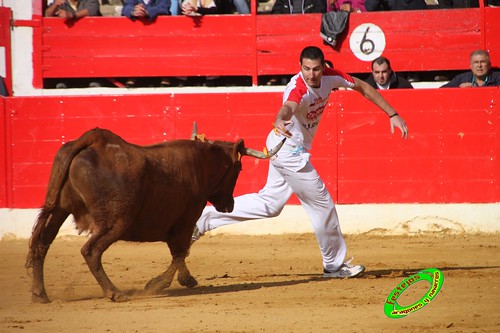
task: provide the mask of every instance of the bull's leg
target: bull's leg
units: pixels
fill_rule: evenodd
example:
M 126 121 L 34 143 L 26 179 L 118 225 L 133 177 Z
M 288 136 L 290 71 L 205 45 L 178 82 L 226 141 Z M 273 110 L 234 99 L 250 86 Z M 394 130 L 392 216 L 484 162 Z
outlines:
M 55 238 L 61 226 L 69 215 L 67 212 L 59 208 L 56 208 L 50 211 L 43 209 L 39 215 L 31 236 L 29 246 L 29 251 L 26 263 L 26 268 L 32 268 L 33 279 L 31 291 L 32 293 L 32 302 L 37 303 L 49 303 L 50 301 L 46 292 L 44 284 L 44 276 L 43 272 L 44 268 L 44 262 L 48 249 Z
M 154 278 L 149 281 L 145 286 L 145 290 L 151 293 L 158 293 L 164 289 L 168 288 L 170 286 L 175 274 L 178 269 L 178 263 L 174 260 L 172 260 L 171 264 L 165 272 Z
M 175 257 L 166 271 L 160 275 L 152 279 L 146 284 L 145 289 L 149 292 L 154 293 L 158 293 L 170 286 L 173 280 L 175 274 L 178 270 L 178 281 L 181 285 L 186 287 L 191 288 L 197 285 L 197 281 L 191 275 L 185 263 L 185 257 Z
M 182 258 L 182 259 L 179 265 L 179 270 L 177 278 L 180 285 L 185 286 L 189 288 L 191 288 L 195 287 L 198 283 L 196 279 L 192 276 L 187 267 L 185 263 L 185 258 Z
M 102 265 L 102 254 L 108 249 L 110 245 L 117 241 L 121 233 L 118 227 L 112 229 L 100 230 L 94 233 L 81 249 L 81 252 L 91 272 L 103 290 L 104 296 L 110 298 L 112 301 L 121 302 L 128 300 L 127 296 L 113 284 L 107 275 Z M 114 226 L 126 225 L 121 221 L 115 221 Z

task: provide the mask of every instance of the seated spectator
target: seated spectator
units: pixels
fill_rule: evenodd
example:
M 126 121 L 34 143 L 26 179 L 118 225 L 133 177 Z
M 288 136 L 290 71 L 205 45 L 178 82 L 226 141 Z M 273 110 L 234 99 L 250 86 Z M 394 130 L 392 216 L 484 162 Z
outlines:
M 365 3 L 365 0 L 327 0 L 327 10 L 328 12 L 333 11 L 339 11 L 341 10 L 353 13 L 356 12 L 365 12 L 366 10 L 364 3 Z
M 438 4 L 440 9 L 441 8 L 466 8 L 479 7 L 479 1 L 477 0 L 439 0 Z
M 271 11 L 271 14 L 296 14 L 319 13 L 326 13 L 326 0 L 276 0 Z
M 409 10 L 416 10 L 427 9 L 427 5 L 425 0 L 365 0 L 365 7 L 367 11 L 388 11 Z
M 122 16 L 125 16 L 133 20 L 138 19 L 146 19 L 151 21 L 155 19 L 160 15 L 170 15 L 170 11 L 171 1 L 169 0 L 125 0 L 124 5 L 122 9 Z
M 371 66 L 372 70 L 372 74 L 367 78 L 366 82 L 376 89 L 386 90 L 387 89 L 412 89 L 413 87 L 410 82 L 403 78 L 399 76 L 392 70 L 390 62 L 387 58 L 381 56 L 373 60 Z
M 151 21 L 156 19 L 160 15 L 170 15 L 171 4 L 171 0 L 125 0 L 124 5 L 122 9 L 122 16 L 125 16 L 132 20 L 141 19 L 145 19 Z M 125 85 L 127 87 L 135 87 L 137 82 L 136 78 L 130 78 L 126 80 Z M 179 3 L 175 0 L 172 0 L 172 2 Z
M 46 9 L 44 13 L 46 17 L 58 17 L 65 20 L 70 21 L 74 21 L 83 17 L 88 16 L 101 16 L 100 8 L 100 4 L 98 0 L 54 0 Z M 68 86 L 67 82 L 60 81 L 56 86 L 59 88 L 67 88 Z M 91 81 L 89 86 L 93 87 L 97 87 L 102 85 L 97 81 Z
M 230 2 L 223 0 L 184 0 L 181 7 L 182 11 L 182 14 L 189 16 L 206 15 L 226 14 L 231 13 Z M 204 86 L 215 86 L 216 82 L 219 78 L 218 76 L 211 76 L 207 77 Z M 161 83 L 162 86 L 169 86 L 170 84 L 169 80 L 164 79 Z M 181 83 L 181 85 L 184 85 L 188 78 L 182 77 L 177 77 L 177 79 L 185 83 Z
M 101 16 L 100 8 L 100 4 L 98 0 L 55 0 L 46 8 L 45 13 L 45 17 L 58 17 L 62 19 L 69 20 L 75 20 L 87 16 Z
M 459 88 L 471 87 L 500 86 L 500 72 L 492 71 L 490 57 L 488 52 L 484 50 L 476 50 L 471 53 L 470 58 L 470 72 L 463 73 L 456 76 L 446 84 L 440 87 L 461 87 Z

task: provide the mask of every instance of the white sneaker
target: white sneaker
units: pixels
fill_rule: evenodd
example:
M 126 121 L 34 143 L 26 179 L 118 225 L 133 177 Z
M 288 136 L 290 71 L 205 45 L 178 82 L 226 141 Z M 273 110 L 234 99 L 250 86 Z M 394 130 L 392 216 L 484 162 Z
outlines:
M 341 265 L 339 269 L 337 271 L 331 272 L 325 269 L 324 268 L 324 272 L 323 277 L 328 278 L 350 278 L 358 276 L 365 271 L 365 266 L 361 265 L 352 265 L 351 266 L 350 261 Z
M 191 245 L 196 241 L 198 240 L 203 236 L 196 225 L 195 226 L 195 227 L 193 231 L 191 242 Z

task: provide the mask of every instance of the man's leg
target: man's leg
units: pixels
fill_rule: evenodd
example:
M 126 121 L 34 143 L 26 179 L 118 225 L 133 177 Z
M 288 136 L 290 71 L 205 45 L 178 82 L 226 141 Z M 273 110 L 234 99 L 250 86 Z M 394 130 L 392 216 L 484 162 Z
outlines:
M 263 189 L 257 193 L 247 194 L 235 198 L 234 210 L 230 213 L 223 213 L 217 212 L 213 206 L 206 206 L 197 223 L 197 227 L 199 231 L 199 237 L 206 232 L 217 228 L 221 226 L 237 223 L 249 220 L 274 217 L 279 215 L 292 193 L 291 188 L 275 167 L 270 163 L 269 168 L 267 182 Z
M 344 262 L 347 249 L 345 241 L 341 231 L 337 214 L 334 203 L 325 185 L 310 162 L 308 162 L 306 166 L 297 172 L 286 171 L 282 172 L 283 176 L 294 192 L 298 197 L 311 221 L 312 227 L 318 241 L 323 261 L 323 266 L 326 270 L 334 272 L 338 270 Z

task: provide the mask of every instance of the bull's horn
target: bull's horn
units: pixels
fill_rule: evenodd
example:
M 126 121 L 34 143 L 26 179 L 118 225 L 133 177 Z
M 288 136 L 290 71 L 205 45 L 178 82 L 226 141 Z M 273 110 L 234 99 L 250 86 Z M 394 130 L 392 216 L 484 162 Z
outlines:
M 197 125 L 196 121 L 194 121 L 193 126 L 192 134 L 191 135 L 190 140 L 194 140 L 197 134 Z
M 266 152 L 258 151 L 250 148 L 246 148 L 245 151 L 244 155 L 255 157 L 261 159 L 265 159 L 270 158 L 275 155 L 280 150 L 284 143 L 286 139 L 285 137 L 279 144 L 270 150 Z

